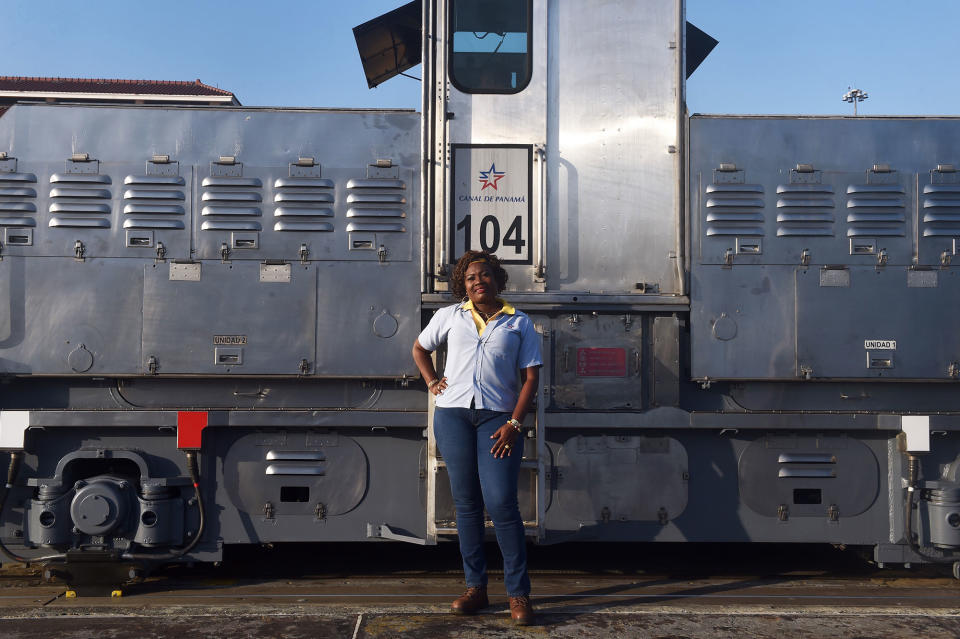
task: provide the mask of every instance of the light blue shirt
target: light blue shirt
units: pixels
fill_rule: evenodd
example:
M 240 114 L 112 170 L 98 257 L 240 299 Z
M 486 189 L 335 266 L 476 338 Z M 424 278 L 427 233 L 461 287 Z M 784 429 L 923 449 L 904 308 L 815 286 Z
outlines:
M 447 387 L 436 399 L 436 406 L 449 408 L 456 407 L 469 408 L 472 400 L 476 408 L 512 413 L 516 405 L 519 391 L 519 370 L 542 365 L 540 339 L 529 317 L 518 310 L 512 314 L 502 313 L 487 324 L 482 337 L 478 332 L 470 311 L 459 304 L 440 309 L 418 337 L 419 344 L 428 351 L 436 351 L 445 341 L 447 345 L 447 358 L 444 374 L 447 379 Z

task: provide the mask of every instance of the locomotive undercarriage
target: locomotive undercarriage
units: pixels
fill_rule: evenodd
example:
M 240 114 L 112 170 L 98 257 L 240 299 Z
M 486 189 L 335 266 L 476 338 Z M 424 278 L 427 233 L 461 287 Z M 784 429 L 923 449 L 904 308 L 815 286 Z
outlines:
M 0 385 L 5 417 L 27 415 L 22 466 L 4 504 L 2 541 L 14 553 L 56 562 L 94 553 L 115 561 L 220 560 L 225 544 L 382 540 L 430 544 L 457 534 L 441 458 L 432 459 L 423 386 L 401 380 L 30 379 L 13 377 Z M 527 425 L 539 424 L 527 447 L 521 484 L 521 507 L 532 542 L 546 544 L 575 541 L 805 542 L 873 547 L 877 561 L 895 563 L 948 560 L 960 541 L 956 531 L 959 460 L 949 413 L 930 416 L 931 452 L 908 456 L 898 407 L 951 406 L 950 384 L 929 385 L 919 394 L 914 384 L 886 382 L 694 383 L 675 375 L 673 390 L 656 385 L 654 365 L 681 372 L 669 349 L 657 349 L 656 331 L 679 329 L 675 353 L 686 351 L 683 314 L 634 312 L 631 330 L 643 336 L 616 338 L 639 349 L 636 406 L 596 407 L 611 399 L 601 379 L 558 391 L 565 359 L 554 326 L 571 327 L 571 312 L 531 313 L 545 334 L 545 352 L 551 352 L 540 408 Z M 206 529 L 188 553 L 174 555 L 195 540 L 200 512 L 184 452 L 177 447 L 178 419 L 184 411 L 207 416 L 198 453 L 199 489 L 206 505 Z M 915 548 L 906 542 L 904 509 L 913 465 Z M 579 323 L 623 322 L 624 312 L 581 315 Z M 827 408 L 820 411 L 803 410 L 815 397 Z M 859 397 L 858 410 L 844 410 L 851 394 Z

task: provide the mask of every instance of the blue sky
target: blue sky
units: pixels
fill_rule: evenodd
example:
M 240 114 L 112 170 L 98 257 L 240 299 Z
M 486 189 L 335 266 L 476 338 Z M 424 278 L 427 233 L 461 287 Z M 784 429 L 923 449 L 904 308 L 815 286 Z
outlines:
M 234 91 L 245 105 L 360 107 L 419 107 L 419 82 L 398 77 L 371 91 L 366 87 L 351 27 L 404 4 L 404 0 L 304 0 L 291 2 L 175 0 L 160 3 L 137 0 L 95 0 L 91 3 L 61 0 L 0 0 L 3 41 L 0 75 L 136 78 L 201 81 Z M 955 0 L 803 0 L 687 0 L 687 19 L 721 42 L 688 83 L 688 103 L 691 112 L 837 114 L 852 111 L 840 98 L 850 84 L 868 91 L 870 98 L 860 106 L 862 114 L 955 114 L 960 112 L 956 66 L 960 3 Z

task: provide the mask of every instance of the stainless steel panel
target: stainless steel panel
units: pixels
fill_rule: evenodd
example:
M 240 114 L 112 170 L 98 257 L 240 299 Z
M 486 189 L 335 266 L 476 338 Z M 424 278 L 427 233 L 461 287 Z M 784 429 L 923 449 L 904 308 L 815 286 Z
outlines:
M 585 523 L 628 521 L 662 521 L 676 518 L 685 511 L 688 500 L 688 455 L 683 445 L 675 439 L 664 437 L 606 435 L 580 436 L 567 439 L 557 456 L 558 481 L 556 493 L 559 507 L 567 514 Z
M 139 374 L 143 266 L 132 260 L 121 262 L 99 259 L 80 261 L 69 258 L 6 256 L 0 263 L 0 296 L 4 309 L 0 316 L 0 372 L 14 374 L 49 375 L 76 375 L 69 362 L 71 353 L 78 349 L 87 350 L 92 360 L 84 372 L 90 376 Z M 12 252 L 15 246 L 6 244 L 3 251 Z M 19 246 L 22 251 L 35 247 Z
M 266 374 L 299 375 L 301 359 L 313 363 L 315 350 L 316 292 L 316 269 L 301 266 L 294 270 L 289 283 L 261 283 L 259 275 L 260 264 L 247 262 L 231 264 L 205 263 L 200 281 L 171 280 L 166 268 L 145 266 L 143 318 L 143 354 L 140 372 L 147 372 L 149 357 L 157 358 L 159 374 L 222 374 L 243 375 Z M 244 336 L 242 359 L 234 365 L 219 365 L 214 356 L 218 336 Z
M 903 268 L 870 268 L 850 268 L 850 287 L 821 287 L 816 272 L 797 271 L 797 309 L 796 330 L 798 367 L 807 369 L 814 378 L 951 379 L 951 366 L 960 363 L 960 337 L 954 328 L 954 319 L 960 311 L 960 277 L 953 269 L 940 272 L 937 287 L 910 287 Z M 892 343 L 893 349 L 884 349 L 885 343 Z
M 357 178 L 367 173 L 367 168 L 323 168 L 324 178 L 287 177 L 291 167 L 260 167 L 248 162 L 243 168 L 244 178 L 217 178 L 239 180 L 244 179 L 266 185 L 261 193 L 212 191 L 209 196 L 225 203 L 228 197 L 244 198 L 257 206 L 233 206 L 211 205 L 203 207 L 196 232 L 196 256 L 202 259 L 221 259 L 221 244 L 229 242 L 228 234 L 215 231 L 246 230 L 261 231 L 257 251 L 231 253 L 230 259 L 278 259 L 299 260 L 302 245 L 306 245 L 308 260 L 380 260 L 377 250 L 382 245 L 389 261 L 412 262 L 416 245 L 411 231 L 419 228 L 419 212 L 414 204 L 408 203 L 406 195 L 401 196 L 395 207 L 385 208 L 381 202 L 391 190 L 403 189 L 414 203 L 419 200 L 409 190 L 417 184 L 411 168 L 393 168 L 403 179 Z M 350 251 L 348 235 L 356 230 L 374 233 L 374 250 L 367 252 Z M 348 194 L 358 196 L 367 204 L 354 203 L 347 207 Z M 410 222 L 382 223 L 384 217 L 406 218 Z M 233 221 L 240 217 L 264 218 L 256 221 Z M 263 204 L 255 200 L 262 197 Z
M 532 247 L 546 245 L 546 283 L 537 280 L 536 266 L 508 265 L 510 291 L 571 291 L 620 294 L 635 291 L 638 283 L 656 284 L 662 294 L 680 294 L 680 150 L 679 129 L 682 98 L 681 11 L 679 2 L 634 3 L 623 0 L 604 2 L 602 8 L 587 2 L 534 2 L 532 79 L 527 88 L 515 95 L 468 95 L 448 85 L 449 103 L 436 105 L 436 116 L 442 120 L 447 111 L 456 115 L 437 127 L 449 127 L 444 154 L 452 143 L 528 144 L 545 149 L 545 173 L 534 161 L 534 222 L 529 239 Z M 450 245 L 450 216 L 437 211 L 435 249 L 438 260 L 450 264 L 458 257 Z M 443 181 L 435 196 L 444 210 L 449 207 L 450 183 Z M 542 188 L 546 199 L 545 243 L 538 218 Z M 627 261 L 607 259 L 611 255 L 631 256 Z
M 693 378 L 702 379 L 796 378 L 795 297 L 794 269 L 790 267 L 759 266 L 749 268 L 736 266 L 728 269 L 718 267 L 694 269 L 691 279 L 691 373 Z
M 554 362 L 553 401 L 558 407 L 582 409 L 640 409 L 643 405 L 642 357 L 643 345 L 643 334 L 640 317 L 627 314 L 609 315 L 586 314 L 582 315 L 573 314 L 559 317 L 553 321 L 556 358 Z
M 875 502 L 879 493 L 881 479 L 876 455 L 864 443 L 842 436 L 767 436 L 751 442 L 741 454 L 738 463 L 739 491 L 742 502 L 752 510 L 767 517 L 777 518 L 779 509 L 784 508 L 788 517 L 821 517 L 826 521 L 829 507 L 835 506 L 842 518 L 849 518 L 864 512 Z M 794 466 L 785 469 L 779 459 L 785 449 L 798 456 L 827 456 L 834 459 L 826 469 L 812 461 L 808 467 Z
M 822 118 L 695 116 L 690 119 L 691 321 L 694 378 L 846 378 L 945 379 L 960 353 L 944 318 L 955 312 L 953 262 L 960 215 L 960 179 L 950 165 L 960 141 L 960 118 Z M 737 250 L 741 236 L 711 234 L 716 186 L 729 190 L 756 184 L 764 202 L 762 221 L 728 220 L 731 230 L 754 222 L 761 225 L 762 251 L 746 254 Z M 861 346 L 866 339 L 896 339 L 906 339 L 896 353 L 868 355 Z M 733 167 L 743 178 L 731 179 Z M 741 206 L 738 215 L 755 209 Z M 897 336 L 873 335 L 888 330 Z M 796 292 L 791 290 L 795 272 Z

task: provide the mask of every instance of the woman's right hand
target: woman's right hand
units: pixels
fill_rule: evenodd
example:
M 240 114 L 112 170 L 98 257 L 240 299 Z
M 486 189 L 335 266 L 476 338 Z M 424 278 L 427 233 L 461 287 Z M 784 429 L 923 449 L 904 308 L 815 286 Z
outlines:
M 442 394 L 443 390 L 447 389 L 447 379 L 448 378 L 444 377 L 439 380 L 439 382 L 429 387 L 430 392 L 435 396 Z

